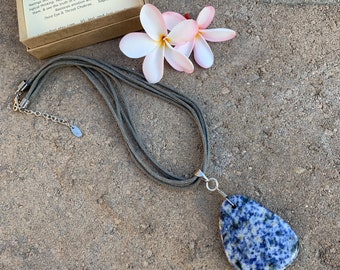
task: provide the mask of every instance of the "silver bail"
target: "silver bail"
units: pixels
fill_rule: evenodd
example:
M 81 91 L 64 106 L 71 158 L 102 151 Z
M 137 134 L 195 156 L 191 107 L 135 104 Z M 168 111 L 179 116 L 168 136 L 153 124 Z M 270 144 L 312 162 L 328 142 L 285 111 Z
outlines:
M 206 188 L 210 191 L 216 191 L 225 198 L 225 200 L 233 207 L 231 208 L 236 208 L 236 204 L 229 200 L 227 195 L 220 189 L 219 188 L 219 183 L 217 179 L 213 178 L 209 178 L 199 169 L 195 174 L 195 176 L 202 178 L 206 183 Z

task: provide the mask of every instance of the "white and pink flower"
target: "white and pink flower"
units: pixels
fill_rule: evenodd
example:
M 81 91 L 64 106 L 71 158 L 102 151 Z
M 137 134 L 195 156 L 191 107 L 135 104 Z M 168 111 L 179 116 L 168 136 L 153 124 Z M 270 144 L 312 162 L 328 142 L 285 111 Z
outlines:
M 192 73 L 194 70 L 194 66 L 187 56 L 186 56 L 172 47 L 177 44 L 183 44 L 193 39 L 198 30 L 198 26 L 194 20 L 185 20 L 178 24 L 168 33 L 164 19 L 160 11 L 154 6 L 150 4 L 145 4 L 141 10 L 140 17 L 141 23 L 146 33 L 131 33 L 124 36 L 119 45 L 122 52 L 130 58 L 138 58 L 145 57 L 143 64 L 143 72 L 146 79 L 151 83 L 156 83 L 160 81 L 163 76 L 164 68 L 164 57 L 174 69 L 188 73 Z
M 217 42 L 229 40 L 236 36 L 236 32 L 230 29 L 222 28 L 207 29 L 213 20 L 215 14 L 215 10 L 212 6 L 204 7 L 199 14 L 196 21 L 175 12 L 166 12 L 162 14 L 156 7 L 151 4 L 145 4 L 142 8 L 140 14 L 140 20 L 145 33 L 140 32 L 130 33 L 124 36 L 120 42 L 119 46 L 122 52 L 127 56 L 131 58 L 138 58 L 145 57 L 143 64 L 143 72 L 147 81 L 151 83 L 156 83 L 160 81 L 163 76 L 164 70 L 164 59 L 176 70 L 187 73 L 192 73 L 194 70 L 194 66 L 189 57 L 192 51 L 194 52 L 194 59 L 202 68 L 208 68 L 212 66 L 214 62 L 214 56 L 210 47 L 206 41 Z
M 178 44 L 175 48 L 184 54 L 189 57 L 192 51 L 194 51 L 194 58 L 198 65 L 204 68 L 208 68 L 212 66 L 214 62 L 214 56 L 212 51 L 207 41 L 214 42 L 220 42 L 230 40 L 236 36 L 236 32 L 230 29 L 224 28 L 219 28 L 207 29 L 212 22 L 215 15 L 215 10 L 213 6 L 208 6 L 203 8 L 199 14 L 196 21 L 198 27 L 198 31 L 194 38 L 188 42 L 184 44 Z M 167 26 L 169 30 L 173 29 L 177 24 L 186 20 L 186 17 L 178 13 L 169 11 L 171 12 L 165 12 L 162 14 Z

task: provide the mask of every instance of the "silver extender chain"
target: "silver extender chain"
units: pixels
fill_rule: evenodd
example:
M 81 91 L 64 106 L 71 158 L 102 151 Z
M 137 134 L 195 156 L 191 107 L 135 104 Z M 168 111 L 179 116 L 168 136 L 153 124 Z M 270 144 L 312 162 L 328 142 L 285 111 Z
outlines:
M 25 108 L 21 108 L 17 106 L 18 107 L 14 107 L 14 111 L 18 111 L 22 113 L 24 113 L 28 115 L 33 115 L 38 117 L 42 117 L 53 122 L 61 124 L 70 128 L 73 126 L 66 120 L 61 118 L 50 114 L 45 112 L 35 111 Z
M 82 137 L 82 133 L 78 127 L 71 124 L 70 123 L 69 121 L 64 119 L 57 116 L 55 116 L 45 112 L 35 111 L 30 109 L 24 108 L 17 104 L 14 104 L 13 109 L 15 111 L 16 111 L 29 115 L 33 115 L 39 117 L 41 117 L 56 123 L 69 127 L 72 133 L 77 137 Z

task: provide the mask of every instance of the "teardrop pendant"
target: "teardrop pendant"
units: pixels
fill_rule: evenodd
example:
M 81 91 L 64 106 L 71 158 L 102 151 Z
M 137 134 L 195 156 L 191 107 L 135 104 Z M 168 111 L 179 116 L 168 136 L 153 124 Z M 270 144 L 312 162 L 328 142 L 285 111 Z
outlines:
M 297 256 L 298 252 L 298 237 L 287 222 L 277 215 L 256 202 L 242 195 L 234 195 L 227 198 L 235 204 L 237 208 L 233 208 L 228 201 L 224 201 L 221 207 L 220 229 L 222 240 L 227 257 L 230 263 L 235 269 L 242 270 L 255 270 L 259 269 L 268 270 L 282 270 L 292 263 Z

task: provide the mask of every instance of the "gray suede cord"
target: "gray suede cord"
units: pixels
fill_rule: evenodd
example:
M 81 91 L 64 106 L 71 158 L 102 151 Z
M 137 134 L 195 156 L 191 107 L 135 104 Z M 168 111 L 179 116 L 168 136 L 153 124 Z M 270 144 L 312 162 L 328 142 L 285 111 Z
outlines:
M 201 110 L 197 104 L 187 97 L 179 93 L 171 87 L 161 84 L 150 84 L 145 80 L 143 75 L 130 70 L 97 60 L 81 56 L 66 56 L 68 55 L 55 58 L 44 65 L 29 78 L 27 82 L 29 89 L 25 97 L 28 101 L 32 101 L 34 97 L 39 91 L 51 73 L 60 68 L 73 66 L 78 68 L 84 74 L 103 97 L 119 127 L 130 152 L 136 162 L 143 171 L 154 179 L 161 183 L 176 187 L 187 187 L 195 184 L 199 182 L 199 178 L 193 175 L 191 178 L 187 178 L 175 175 L 165 169 L 150 155 L 137 132 L 130 118 L 130 114 L 121 90 L 122 83 L 133 88 L 155 96 L 175 105 L 192 116 L 199 130 L 203 148 L 203 155 L 201 167 L 202 172 L 206 170 L 209 160 L 209 144 L 208 129 Z

